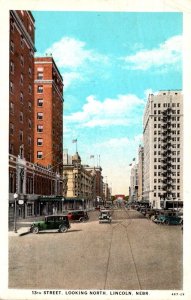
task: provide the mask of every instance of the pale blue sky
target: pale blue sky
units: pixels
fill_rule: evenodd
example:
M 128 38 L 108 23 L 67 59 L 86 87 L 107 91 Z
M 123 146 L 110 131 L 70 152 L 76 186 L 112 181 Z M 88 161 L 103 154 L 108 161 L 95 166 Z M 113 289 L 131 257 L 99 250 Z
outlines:
M 71 155 L 75 152 L 75 144 L 72 144 L 72 139 L 78 138 L 78 151 L 81 156 L 83 163 L 93 164 L 97 165 L 97 158 L 100 154 L 103 175 L 107 177 L 107 182 L 112 185 L 113 193 L 128 194 L 129 182 L 129 165 L 134 157 L 137 157 L 138 146 L 141 142 L 142 132 L 142 119 L 148 91 L 156 91 L 166 89 L 182 89 L 181 43 L 182 39 L 182 13 L 160 13 L 74 12 L 43 12 L 37 11 L 33 13 L 36 23 L 36 39 L 37 56 L 53 53 L 52 54 L 64 79 L 64 148 L 68 149 Z M 89 160 L 90 155 L 94 155 L 96 160 Z

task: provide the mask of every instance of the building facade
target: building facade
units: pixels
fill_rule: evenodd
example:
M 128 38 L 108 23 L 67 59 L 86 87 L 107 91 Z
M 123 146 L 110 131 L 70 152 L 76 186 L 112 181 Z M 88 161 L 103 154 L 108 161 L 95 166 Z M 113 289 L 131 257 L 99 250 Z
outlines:
M 23 156 L 30 162 L 34 162 L 34 152 L 33 148 L 34 140 L 34 104 L 33 106 L 34 98 L 34 57 L 35 47 L 34 43 L 35 27 L 35 21 L 32 15 L 29 11 L 24 11 L 10 11 L 10 72 L 9 81 L 10 85 L 9 100 L 10 105 L 9 120 L 9 153 L 15 156 Z
M 175 91 L 160 91 L 157 95 L 150 94 L 147 103 L 144 114 L 143 128 L 144 150 L 144 199 L 149 201 L 153 207 L 160 208 L 164 200 L 183 200 L 183 140 L 183 96 L 181 91 Z
M 34 82 L 34 129 L 35 127 L 34 136 L 34 162 L 37 162 L 44 166 L 48 166 L 53 170 L 62 174 L 63 168 L 63 80 L 57 67 L 52 57 L 36 57 L 35 60 L 35 66 L 34 71 L 35 75 Z
M 138 199 L 139 201 L 143 200 L 144 181 L 143 171 L 144 163 L 144 148 L 140 145 L 139 144 L 138 155 Z
M 87 209 L 93 207 L 94 202 L 95 186 L 95 174 L 90 171 L 86 169 L 86 167 L 81 164 L 81 159 L 77 151 L 76 154 L 72 156 L 72 159 L 66 159 L 66 155 L 65 158 L 65 162 L 67 161 L 68 163 L 63 165 L 63 173 L 66 180 L 67 189 L 66 190 L 65 209 L 83 209 L 81 208 Z
M 135 163 L 131 168 L 130 181 L 130 201 L 138 201 L 138 164 Z
M 62 202 L 63 180 L 62 175 L 58 169 L 49 168 L 48 165 L 42 163 L 42 159 L 37 159 L 34 153 L 34 145 L 38 138 L 36 135 L 36 126 L 43 120 L 39 119 L 39 123 L 37 124 L 36 116 L 42 117 L 35 108 L 34 101 L 34 79 L 35 25 L 35 21 L 30 11 L 10 11 L 10 75 L 9 79 L 10 83 L 9 104 L 10 108 L 9 119 L 9 210 L 9 222 L 15 221 L 18 217 L 22 218 L 56 212 L 54 211 L 61 211 Z M 56 83 L 50 82 L 54 86 L 51 91 L 54 95 L 53 108 L 50 107 L 49 113 L 50 121 L 53 127 L 57 129 L 58 138 L 52 140 L 52 142 L 58 143 L 59 147 L 59 151 L 54 153 L 56 159 L 50 162 L 54 163 L 61 159 L 62 147 L 61 143 L 63 134 L 62 129 L 62 103 L 60 95 L 57 91 L 57 85 L 62 86 L 61 78 L 53 62 L 53 69 L 59 78 L 59 83 L 57 78 L 52 78 Z M 59 126 L 51 121 L 52 115 L 59 122 Z M 46 117 L 46 123 L 50 122 Z

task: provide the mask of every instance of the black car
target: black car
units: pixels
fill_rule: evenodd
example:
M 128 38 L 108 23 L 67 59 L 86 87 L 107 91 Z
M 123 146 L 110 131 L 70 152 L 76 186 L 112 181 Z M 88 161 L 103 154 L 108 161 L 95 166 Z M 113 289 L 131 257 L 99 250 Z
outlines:
M 42 221 L 37 221 L 32 223 L 30 230 L 33 233 L 39 233 L 39 231 L 53 230 L 57 230 L 60 232 L 66 232 L 70 227 L 70 225 L 69 220 L 67 215 L 48 215 L 50 216 L 45 216 L 45 219 Z
M 111 223 L 112 220 L 110 211 L 108 210 L 104 210 L 100 211 L 99 219 L 99 223 Z
M 75 211 L 71 211 L 67 213 L 67 215 L 70 221 L 74 221 L 85 222 L 89 220 L 89 217 L 86 211 L 80 210 L 73 210 Z

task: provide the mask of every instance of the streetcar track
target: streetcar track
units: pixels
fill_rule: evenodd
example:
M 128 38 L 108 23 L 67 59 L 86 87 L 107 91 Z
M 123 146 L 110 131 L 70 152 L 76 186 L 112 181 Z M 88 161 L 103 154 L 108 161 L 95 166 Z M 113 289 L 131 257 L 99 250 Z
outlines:
M 111 238 L 109 249 L 109 251 L 108 258 L 106 268 L 106 276 L 104 285 L 104 289 L 106 289 L 107 279 L 108 281 L 108 275 L 109 265 L 111 253 L 112 242 L 114 233 L 114 230 L 119 226 L 120 226 L 124 227 L 126 231 L 126 235 L 130 250 L 130 251 L 134 266 L 136 275 L 138 282 L 140 291 L 142 289 L 140 280 L 137 267 L 133 253 L 131 244 L 127 229 L 132 223 L 132 219 L 129 214 L 129 213 L 126 209 L 124 210 L 127 215 L 128 219 L 125 219 L 120 222 L 120 221 L 116 224 L 111 224 L 111 230 L 112 228 L 111 235 L 112 233 Z M 129 222 L 128 223 L 125 221 L 129 220 Z M 114 212 L 115 211 L 112 211 L 112 215 Z M 125 222 L 126 224 L 123 223 Z

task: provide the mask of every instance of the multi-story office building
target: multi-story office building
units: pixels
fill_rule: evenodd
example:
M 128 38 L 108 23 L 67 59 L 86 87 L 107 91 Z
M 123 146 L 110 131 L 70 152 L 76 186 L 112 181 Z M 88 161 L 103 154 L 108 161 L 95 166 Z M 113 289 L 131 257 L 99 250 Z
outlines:
M 138 199 L 138 164 L 134 164 L 131 169 L 130 180 L 130 201 L 137 201 Z
M 63 163 L 63 80 L 61 75 L 52 57 L 36 57 L 35 60 L 35 69 L 34 94 L 35 98 L 34 113 L 34 129 L 35 127 L 34 136 L 34 162 L 39 163 L 44 166 L 48 166 L 53 170 L 62 173 Z
M 144 148 L 140 145 L 139 144 L 138 155 L 138 199 L 140 202 L 143 198 L 144 182 L 143 170 L 144 162 Z
M 182 196 L 183 192 L 183 132 L 183 97 L 181 91 L 173 90 L 175 91 L 161 91 L 154 95 L 150 93 L 144 114 L 143 128 L 144 144 L 144 199 L 149 201 L 153 207 L 160 208 L 163 200 L 183 200 Z
M 10 11 L 10 79 L 10 91 L 9 96 L 10 100 L 9 127 L 10 125 L 9 136 L 9 153 L 15 156 L 24 156 L 29 162 L 33 162 L 34 156 L 33 144 L 34 142 L 34 104 L 33 106 L 34 98 L 34 56 L 35 48 L 34 44 L 35 26 L 35 20 L 30 12 L 21 10 L 22 11 Z
M 63 165 L 63 173 L 66 180 L 66 184 L 67 186 L 66 191 L 65 208 L 70 209 L 88 208 L 92 207 L 94 203 L 95 185 L 95 173 L 91 171 L 86 169 L 86 166 L 81 165 L 81 159 L 77 151 L 75 155 L 73 155 L 71 161 L 69 156 L 65 150 L 65 160 L 66 164 Z

